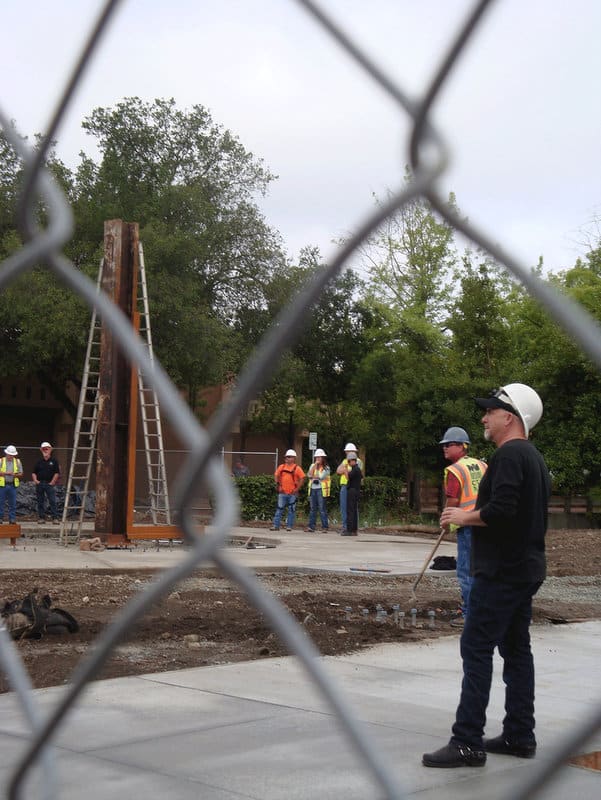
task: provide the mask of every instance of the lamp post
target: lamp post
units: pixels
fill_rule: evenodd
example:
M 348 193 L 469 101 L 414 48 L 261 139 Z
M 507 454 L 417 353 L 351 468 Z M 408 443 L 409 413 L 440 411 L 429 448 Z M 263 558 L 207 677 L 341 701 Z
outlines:
M 287 401 L 287 406 L 289 414 L 288 425 L 288 448 L 294 449 L 294 413 L 296 405 L 296 401 L 293 395 L 290 394 Z

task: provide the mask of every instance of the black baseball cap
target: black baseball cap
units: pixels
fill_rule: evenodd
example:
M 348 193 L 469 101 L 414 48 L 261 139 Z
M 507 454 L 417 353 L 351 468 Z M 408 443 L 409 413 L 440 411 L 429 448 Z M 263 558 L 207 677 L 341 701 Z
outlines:
M 509 397 L 503 389 L 494 390 L 488 398 L 474 398 L 477 406 L 484 409 L 499 408 L 519 416 L 517 409 L 512 405 Z

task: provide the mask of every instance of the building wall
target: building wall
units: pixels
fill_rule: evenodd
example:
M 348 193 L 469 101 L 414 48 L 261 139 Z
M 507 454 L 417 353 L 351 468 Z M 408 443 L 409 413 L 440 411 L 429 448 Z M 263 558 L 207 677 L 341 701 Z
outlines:
M 72 427 L 71 417 L 64 411 L 62 402 L 55 398 L 51 391 L 36 379 L 30 378 L 2 378 L 0 382 L 0 447 L 2 451 L 9 443 L 15 445 L 23 464 L 25 479 L 29 479 L 33 465 L 40 456 L 39 445 L 45 440 L 50 441 L 56 449 L 60 450 L 69 447 L 69 431 Z

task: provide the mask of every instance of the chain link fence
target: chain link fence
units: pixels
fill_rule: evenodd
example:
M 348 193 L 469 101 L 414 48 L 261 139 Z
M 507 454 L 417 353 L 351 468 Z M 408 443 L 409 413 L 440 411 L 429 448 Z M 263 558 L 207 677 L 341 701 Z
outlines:
M 477 1 L 458 34 L 450 41 L 433 79 L 417 99 L 410 99 L 397 76 L 388 74 L 345 34 L 343 27 L 311 0 L 297 0 L 309 16 L 331 36 L 333 46 L 341 47 L 365 72 L 411 122 L 408 157 L 415 179 L 362 221 L 355 234 L 340 248 L 333 259 L 281 314 L 240 375 L 236 392 L 220 409 L 206 429 L 201 427 L 159 364 L 150 361 L 145 348 L 135 336 L 127 319 L 62 253 L 72 234 L 72 215 L 65 197 L 44 168 L 44 161 L 63 116 L 118 3 L 108 0 L 82 49 L 81 56 L 58 99 L 55 113 L 37 152 L 26 145 L 11 122 L 9 109 L 0 108 L 0 124 L 8 141 L 26 167 L 19 203 L 19 223 L 25 245 L 0 265 L 0 289 L 38 264 L 43 264 L 99 313 L 130 361 L 140 367 L 149 386 L 153 387 L 177 435 L 191 447 L 176 482 L 178 489 L 174 502 L 189 551 L 185 561 L 163 574 L 127 606 L 111 626 L 102 632 L 93 651 L 83 658 L 50 714 L 43 715 L 35 700 L 24 665 L 6 630 L 0 626 L 0 658 L 31 729 L 28 743 L 13 770 L 8 789 L 8 798 L 23 797 L 23 783 L 35 766 L 43 768 L 43 797 L 59 797 L 56 763 L 49 747 L 88 683 L 96 677 L 115 646 L 125 639 L 134 622 L 201 564 L 212 562 L 242 589 L 305 668 L 339 720 L 342 729 L 380 789 L 382 798 L 404 798 L 404 793 L 391 768 L 355 718 L 353 711 L 318 658 L 319 652 L 279 602 L 262 588 L 255 576 L 234 564 L 221 547 L 238 517 L 238 502 L 233 482 L 225 476 L 218 453 L 235 419 L 270 379 L 284 350 L 296 341 L 314 303 L 360 245 L 387 218 L 417 196 L 426 199 L 441 217 L 507 268 L 545 308 L 600 368 L 601 364 L 601 339 L 597 324 L 576 304 L 556 292 L 494 242 L 493 235 L 477 228 L 448 209 L 440 183 L 447 167 L 449 154 L 443 133 L 432 124 L 432 111 L 463 51 L 468 47 L 491 1 Z M 543 788 L 568 756 L 601 727 L 601 703 L 597 702 L 557 749 L 552 763 L 541 763 L 511 795 L 512 800 L 529 797 Z M 191 508 L 200 481 L 209 487 L 215 504 L 213 533 L 198 537 Z M 38 228 L 35 211 L 41 201 L 47 212 L 47 227 Z

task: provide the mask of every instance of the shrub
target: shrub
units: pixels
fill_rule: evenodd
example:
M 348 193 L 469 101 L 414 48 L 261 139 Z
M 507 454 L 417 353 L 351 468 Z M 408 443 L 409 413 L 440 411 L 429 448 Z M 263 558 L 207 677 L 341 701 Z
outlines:
M 396 478 L 371 476 L 364 479 L 361 492 L 360 507 L 362 520 L 399 519 L 404 518 L 409 512 L 405 499 L 404 484 Z M 277 499 L 272 476 L 260 475 L 243 478 L 234 478 L 239 492 L 241 505 L 241 518 L 246 521 L 260 520 L 265 521 L 272 518 L 275 510 Z M 339 506 L 340 491 L 339 476 L 333 475 L 331 483 L 331 493 L 327 503 L 329 512 L 335 519 Z M 297 506 L 298 517 L 307 518 L 309 513 L 309 501 L 306 483 L 301 490 Z
M 239 493 L 241 506 L 241 518 L 246 521 L 261 520 L 270 520 L 273 516 L 277 500 L 273 476 L 267 475 L 259 475 L 240 478 L 234 478 Z
M 364 479 L 362 486 L 361 497 L 364 505 L 374 503 L 391 512 L 404 512 L 407 508 L 405 496 L 405 485 L 399 480 L 395 478 L 376 476 L 369 476 Z

